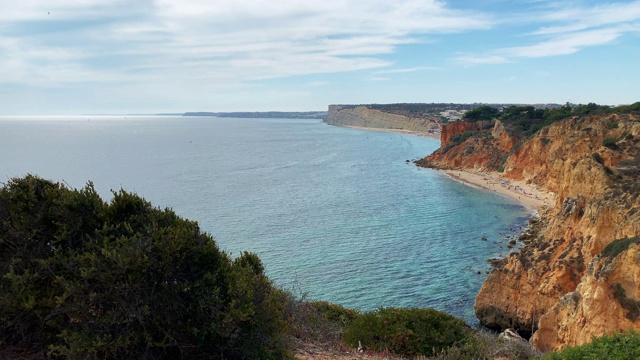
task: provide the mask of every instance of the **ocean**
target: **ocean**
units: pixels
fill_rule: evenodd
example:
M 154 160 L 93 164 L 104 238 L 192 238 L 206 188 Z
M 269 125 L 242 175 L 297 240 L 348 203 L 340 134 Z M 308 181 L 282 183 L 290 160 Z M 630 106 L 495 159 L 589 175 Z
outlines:
M 368 131 L 329 126 L 318 120 L 148 116 L 82 116 L 14 117 L 0 117 L 0 174 L 4 181 L 30 173 L 78 188 L 91 181 L 104 199 L 111 199 L 111 190 L 123 189 L 139 194 L 156 206 L 172 208 L 178 215 L 198 222 L 203 230 L 213 235 L 220 247 L 235 257 L 243 251 L 255 252 L 260 256 L 271 279 L 280 286 L 308 299 L 330 301 L 363 311 L 384 307 L 431 307 L 454 314 L 472 325 L 477 324 L 473 311 L 474 299 L 491 266 L 485 260 L 508 253 L 506 236 L 515 234 L 530 216 L 528 210 L 512 200 L 458 183 L 435 171 L 415 167 L 410 161 L 423 157 L 439 147 L 437 140 L 393 133 Z

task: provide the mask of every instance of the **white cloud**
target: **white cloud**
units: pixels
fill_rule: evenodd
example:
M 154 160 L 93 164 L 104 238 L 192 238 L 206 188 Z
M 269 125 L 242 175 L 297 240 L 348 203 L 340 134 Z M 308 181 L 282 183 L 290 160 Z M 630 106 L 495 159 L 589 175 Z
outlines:
M 589 8 L 578 8 L 572 7 L 550 12 L 544 15 L 542 20 L 553 22 L 562 22 L 566 24 L 543 27 L 533 33 L 539 35 L 563 33 L 584 30 L 597 27 L 632 22 L 640 20 L 640 0 L 628 3 L 608 3 L 599 5 Z
M 507 63 L 510 61 L 506 57 L 497 55 L 480 55 L 476 56 L 472 55 L 458 55 L 453 60 L 457 62 L 466 65 L 489 64 L 498 64 Z
M 128 1 L 120 0 L 22 0 L 2 2 L 0 6 L 0 29 L 5 34 L 0 43 L 0 64 L 14 70 L 10 77 L 0 77 L 0 84 L 9 82 L 43 86 L 62 86 L 83 81 L 173 82 L 190 83 L 203 87 L 221 87 L 263 79 L 312 74 L 345 72 L 388 67 L 392 63 L 379 56 L 393 53 L 399 45 L 419 42 L 425 36 L 487 28 L 491 25 L 485 15 L 452 10 L 437 0 L 371 1 L 341 0 L 330 1 L 266 0 L 217 0 L 213 1 L 183 0 Z
M 376 74 L 388 74 L 403 73 L 407 73 L 419 71 L 437 70 L 441 70 L 440 69 L 439 67 L 425 66 L 419 66 L 421 67 L 404 68 L 400 68 L 392 69 L 377 71 Z
M 313 87 L 319 87 L 326 86 L 330 84 L 330 82 L 324 81 L 313 81 L 305 84 L 306 86 Z
M 546 11 L 528 15 L 532 22 L 550 24 L 530 33 L 523 41 L 533 38 L 534 42 L 528 45 L 499 48 L 483 54 L 458 56 L 454 60 L 465 65 L 507 63 L 519 58 L 534 58 L 567 55 L 576 53 L 585 48 L 610 44 L 628 33 L 640 32 L 640 0 L 628 3 L 604 4 L 591 7 L 564 7 L 557 3 L 552 4 Z M 523 15 L 515 15 L 519 18 L 523 18 Z
M 541 57 L 565 55 L 574 53 L 585 47 L 603 45 L 611 42 L 621 36 L 624 31 L 620 28 L 607 28 L 603 29 L 575 32 L 561 35 L 552 39 L 529 46 L 514 47 L 499 50 L 508 56 L 515 57 Z

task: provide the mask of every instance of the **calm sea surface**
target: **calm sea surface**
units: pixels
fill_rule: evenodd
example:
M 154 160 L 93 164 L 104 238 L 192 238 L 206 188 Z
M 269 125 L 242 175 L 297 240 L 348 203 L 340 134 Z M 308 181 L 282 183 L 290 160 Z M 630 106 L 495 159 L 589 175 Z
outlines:
M 82 117 L 0 117 L 0 175 L 3 181 L 30 173 L 78 187 L 91 180 L 103 198 L 111 199 L 110 189 L 125 189 L 139 194 L 159 207 L 171 207 L 181 216 L 198 221 L 202 229 L 212 234 L 221 247 L 235 256 L 245 249 L 259 254 L 270 277 L 282 286 L 315 299 L 331 301 L 362 310 L 369 310 L 381 307 L 431 307 L 449 312 L 475 324 L 473 302 L 489 267 L 487 259 L 507 252 L 504 236 L 525 222 L 529 214 L 524 208 L 508 199 L 460 184 L 434 171 L 418 168 L 405 162 L 425 156 L 439 147 L 439 141 L 397 134 L 365 131 L 329 126 L 318 120 L 202 118 L 193 117 L 86 116 Z

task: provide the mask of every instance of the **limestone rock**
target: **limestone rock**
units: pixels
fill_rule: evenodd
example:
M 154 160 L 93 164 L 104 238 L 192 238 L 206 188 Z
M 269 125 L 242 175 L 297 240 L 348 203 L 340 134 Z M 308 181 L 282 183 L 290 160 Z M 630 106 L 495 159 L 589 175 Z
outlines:
M 637 236 L 640 232 L 640 185 L 637 181 L 640 170 L 640 153 L 638 138 L 640 125 L 633 116 L 625 119 L 614 115 L 606 117 L 574 118 L 559 122 L 543 129 L 512 154 L 505 162 L 505 177 L 531 182 L 558 195 L 555 208 L 543 215 L 546 226 L 516 254 L 512 254 L 490 274 L 477 297 L 475 305 L 476 313 L 481 322 L 496 328 L 518 327 L 523 333 L 535 331 L 539 320 L 562 299 L 564 295 L 575 290 L 593 258 L 608 244 L 615 239 Z M 622 138 L 618 152 L 612 154 L 602 144 L 606 138 Z M 571 342 L 569 335 L 563 335 L 557 343 Z M 548 334 L 536 342 L 536 346 L 543 346 Z M 591 339 L 591 330 L 587 329 L 583 338 Z M 609 125 L 613 120 L 620 125 L 615 128 Z M 607 317 L 606 311 L 596 316 Z M 545 332 L 553 331 L 546 327 Z
M 540 319 L 539 329 L 532 338 L 532 344 L 542 350 L 559 350 L 566 346 L 573 346 L 580 345 L 590 342 L 593 336 L 600 336 L 608 333 L 630 329 L 640 330 L 640 270 L 640 245 L 634 244 L 613 259 L 606 256 L 598 256 L 594 258 L 581 282 L 574 291 L 567 294 L 563 297 Z
M 329 110 L 325 122 L 332 125 L 362 127 L 380 129 L 403 130 L 419 132 L 439 132 L 440 126 L 438 118 L 426 116 L 427 117 L 411 117 L 397 114 L 393 114 L 370 108 L 366 106 L 357 106 L 329 105 Z

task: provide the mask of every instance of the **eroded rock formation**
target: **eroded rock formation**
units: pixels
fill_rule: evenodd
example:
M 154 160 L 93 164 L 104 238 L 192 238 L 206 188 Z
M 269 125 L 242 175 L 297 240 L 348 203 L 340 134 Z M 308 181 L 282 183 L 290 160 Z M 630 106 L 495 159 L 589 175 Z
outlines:
M 605 264 L 599 254 L 613 240 L 640 236 L 640 122 L 635 115 L 608 115 L 570 118 L 543 128 L 530 139 L 520 142 L 496 121 L 489 137 L 488 130 L 468 137 L 461 136 L 473 125 L 448 125 L 443 128 L 441 149 L 421 161 L 421 165 L 442 168 L 487 169 L 504 169 L 504 178 L 528 181 L 556 195 L 556 206 L 541 214 L 544 225 L 528 240 L 520 252 L 511 254 L 496 266 L 484 284 L 476 300 L 476 314 L 482 323 L 495 328 L 516 328 L 526 335 L 538 330 L 532 341 L 536 347 L 554 350 L 569 344 L 580 344 L 590 340 L 592 335 L 600 335 L 607 331 L 631 328 L 640 329 L 640 319 L 630 319 L 623 305 L 615 303 L 622 290 L 627 304 L 640 300 L 640 291 L 636 277 L 640 270 L 640 255 L 633 257 L 639 251 L 631 246 L 629 253 Z
M 459 168 L 483 170 L 497 170 L 502 164 L 505 157 L 514 147 L 519 140 L 518 136 L 505 130 L 503 124 L 499 121 L 488 121 L 466 122 L 461 121 L 442 126 L 441 139 L 441 147 L 432 154 L 423 159 L 419 160 L 418 165 L 433 168 Z
M 589 342 L 593 336 L 599 336 L 609 333 L 632 328 L 638 329 L 640 312 L 640 287 L 640 245 L 632 244 L 627 249 L 616 255 L 614 247 L 612 253 L 599 255 L 593 258 L 585 275 L 574 291 L 565 295 L 546 312 L 539 322 L 539 329 L 532 338 L 532 344 L 543 350 L 555 350 L 570 345 L 579 345 Z M 634 242 L 629 239 L 615 240 L 622 245 Z

